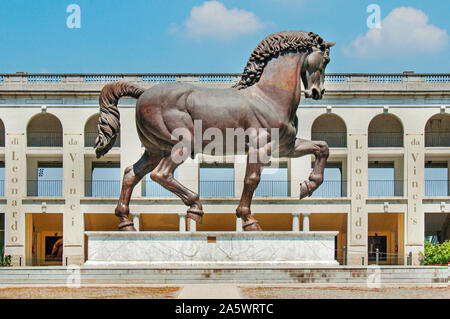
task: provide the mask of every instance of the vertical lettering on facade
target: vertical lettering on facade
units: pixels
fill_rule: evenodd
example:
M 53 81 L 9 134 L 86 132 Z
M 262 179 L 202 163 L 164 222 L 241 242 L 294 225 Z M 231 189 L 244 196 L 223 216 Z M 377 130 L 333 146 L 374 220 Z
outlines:
M 424 159 L 423 138 L 423 134 L 407 134 L 407 152 L 406 157 L 408 178 L 407 189 L 410 200 L 408 201 L 407 226 L 407 244 L 412 245 L 423 245 L 423 219 L 424 219 L 422 207 L 422 199 L 424 191 Z
M 6 222 L 7 230 L 5 238 L 6 240 L 6 249 L 9 246 L 23 246 L 24 232 L 24 216 L 22 208 L 22 194 L 20 185 L 24 182 L 23 171 L 24 164 L 23 166 L 24 157 L 22 156 L 23 140 L 24 135 L 8 133 L 6 141 L 6 156 L 7 160 L 5 164 L 5 179 L 6 183 L 5 194 L 7 194 Z
M 81 134 L 75 134 L 65 133 L 64 164 L 65 187 L 64 185 L 66 204 L 65 202 L 64 217 L 64 245 L 82 244 L 82 230 L 77 228 L 83 224 L 79 220 L 82 216 L 80 209 L 80 197 L 83 190 L 79 184 L 79 180 L 82 175 L 82 157 L 80 148 Z
M 351 180 L 354 181 L 351 186 L 351 215 L 350 213 L 351 227 L 351 245 L 366 245 L 367 229 L 367 214 L 365 210 L 365 202 L 367 195 L 367 168 L 366 170 L 367 162 L 367 149 L 366 145 L 367 136 L 362 134 L 360 135 L 350 134 L 352 149 L 350 150 Z

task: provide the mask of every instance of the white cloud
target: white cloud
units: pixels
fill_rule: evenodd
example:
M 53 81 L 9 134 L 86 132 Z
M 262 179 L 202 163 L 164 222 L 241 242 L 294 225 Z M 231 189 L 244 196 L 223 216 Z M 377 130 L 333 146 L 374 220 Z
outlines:
M 167 34 L 173 34 L 179 32 L 179 28 L 180 29 L 178 25 L 174 23 L 171 23 L 169 27 L 167 32 L 169 33 Z
M 423 11 L 410 7 L 400 7 L 391 11 L 386 18 L 382 20 L 380 29 L 371 29 L 364 35 L 360 35 L 348 46 L 344 49 L 344 53 L 350 56 L 367 57 L 375 57 L 395 53 L 403 53 L 409 55 L 417 53 L 437 53 L 443 50 L 448 42 L 448 37 L 447 30 L 439 28 L 428 23 L 429 18 Z
M 221 3 L 217 1 L 209 1 L 204 3 L 200 6 L 196 6 L 191 9 L 190 15 L 185 25 L 189 36 L 196 38 L 207 37 L 217 37 L 225 39 L 230 39 L 242 35 L 251 34 L 263 28 L 265 26 L 254 13 L 242 9 L 240 10 L 236 8 L 228 9 Z

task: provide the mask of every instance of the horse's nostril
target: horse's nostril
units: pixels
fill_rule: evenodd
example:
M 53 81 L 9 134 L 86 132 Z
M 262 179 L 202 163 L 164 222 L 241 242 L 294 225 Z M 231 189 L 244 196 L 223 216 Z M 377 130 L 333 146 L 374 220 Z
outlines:
M 324 88 L 321 92 L 322 97 L 323 96 L 325 92 L 325 90 Z
M 313 88 L 312 91 L 312 95 L 313 99 L 317 99 L 319 96 L 319 91 L 315 88 Z

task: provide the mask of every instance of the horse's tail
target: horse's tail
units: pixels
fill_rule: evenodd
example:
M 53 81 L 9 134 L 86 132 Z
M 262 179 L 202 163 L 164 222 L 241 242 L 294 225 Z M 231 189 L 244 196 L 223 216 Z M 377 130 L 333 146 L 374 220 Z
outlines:
M 117 82 L 105 85 L 102 90 L 99 98 L 100 114 L 98 128 L 98 135 L 95 141 L 94 149 L 96 147 L 96 157 L 99 158 L 107 153 L 113 146 L 120 128 L 120 116 L 118 106 L 119 99 L 123 96 L 128 96 L 138 98 L 145 90 L 130 83 L 124 82 Z

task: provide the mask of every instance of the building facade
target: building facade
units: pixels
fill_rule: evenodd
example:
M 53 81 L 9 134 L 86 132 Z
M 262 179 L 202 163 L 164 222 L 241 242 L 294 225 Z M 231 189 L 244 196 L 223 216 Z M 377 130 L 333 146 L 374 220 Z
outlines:
M 329 142 L 330 154 L 323 184 L 311 197 L 299 200 L 299 184 L 308 177 L 315 157 L 307 156 L 295 159 L 278 159 L 277 168 L 265 168 L 252 205 L 252 211 L 265 231 L 316 231 L 337 230 L 335 257 L 341 264 L 362 265 L 373 263 L 378 248 L 380 264 L 405 265 L 410 257 L 413 264 L 419 264 L 425 238 L 442 241 L 450 238 L 450 74 L 417 74 L 408 72 L 401 74 L 327 74 L 325 86 L 327 92 L 321 101 L 301 100 L 297 113 L 299 121 L 298 137 Z M 123 80 L 147 87 L 164 82 L 187 82 L 208 87 L 229 87 L 239 79 L 239 74 L 49 74 L 0 74 L 0 246 L 12 257 L 14 266 L 82 264 L 86 258 L 85 231 L 116 231 L 118 222 L 114 214 L 124 168 L 135 163 L 143 152 L 136 130 L 134 114 L 135 99 L 124 98 L 120 100 L 121 132 L 115 146 L 105 157 L 96 160 L 93 146 L 97 133 L 99 91 L 106 83 Z M 203 224 L 196 225 L 186 221 L 184 204 L 176 197 L 146 177 L 135 188 L 130 206 L 136 227 L 141 231 L 239 231 L 241 226 L 234 213 L 243 187 L 245 160 L 243 156 L 210 157 L 200 155 L 194 160 L 188 160 L 176 170 L 176 177 L 181 183 L 200 194 L 205 213 Z

